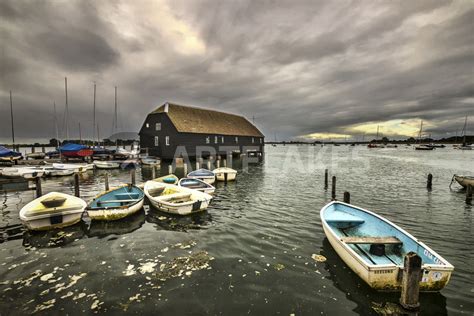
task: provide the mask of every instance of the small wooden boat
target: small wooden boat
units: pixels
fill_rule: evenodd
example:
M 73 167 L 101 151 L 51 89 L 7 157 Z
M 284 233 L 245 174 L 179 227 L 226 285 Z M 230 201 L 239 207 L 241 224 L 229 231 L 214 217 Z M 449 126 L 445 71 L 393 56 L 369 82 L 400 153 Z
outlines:
M 33 167 L 24 167 L 35 171 L 39 171 L 44 172 L 44 176 L 51 177 L 65 176 L 69 176 L 73 174 L 75 170 L 67 169 L 57 169 L 51 166 L 37 166 Z
M 35 153 L 30 153 L 26 154 L 26 159 L 44 159 L 46 156 L 46 154 L 42 152 L 33 152 Z
M 405 253 L 416 252 L 422 259 L 423 278 L 420 282 L 420 290 L 429 292 L 438 291 L 445 287 L 449 280 L 454 267 L 438 254 L 404 230 L 386 219 L 370 211 L 345 203 L 333 201 L 322 208 L 320 214 L 323 229 L 331 245 L 345 263 L 370 286 L 376 290 L 389 291 L 399 291 L 401 287 L 401 278 L 398 277 L 403 269 Z
M 140 158 L 140 160 L 143 165 L 150 165 L 155 166 L 153 165 L 158 165 L 160 164 L 160 160 L 156 158 L 152 157 L 144 157 Z
M 417 145 L 419 146 L 415 146 L 415 150 L 434 150 L 435 148 L 436 147 L 432 147 L 428 145 Z
M 178 182 L 179 178 L 175 175 L 174 174 L 171 174 L 160 177 L 148 181 L 153 181 L 161 183 L 174 184 L 174 185 L 178 184 Z M 138 185 L 142 190 L 146 184 L 144 183 Z
M 462 187 L 466 188 L 469 184 L 470 185 L 474 188 L 474 176 L 470 176 L 458 175 L 454 174 L 452 179 L 451 184 L 455 181 L 459 183 Z
M 4 168 L 2 171 L 2 175 L 3 177 L 12 178 L 17 178 L 21 177 L 27 179 L 33 179 L 38 177 L 42 177 L 45 173 L 43 170 L 29 167 L 7 167 L 9 168 Z
M 86 202 L 79 198 L 67 194 L 55 192 L 51 192 L 26 204 L 20 211 L 19 215 L 21 220 L 26 227 L 31 230 L 45 230 L 70 226 L 79 222 L 86 207 Z
M 121 162 L 109 161 L 104 161 L 96 160 L 92 162 L 97 169 L 115 169 L 120 168 L 120 166 Z
M 141 209 L 142 209 L 144 201 L 144 192 L 138 187 L 131 185 L 124 185 L 104 192 L 95 197 L 92 202 L 90 202 L 86 209 L 89 216 L 92 220 L 118 220 L 135 213 Z
M 127 150 L 123 148 L 119 147 L 115 150 L 115 151 L 113 155 L 115 159 L 118 159 L 123 160 L 129 158 L 131 155 L 130 151 Z
M 120 163 L 120 167 L 123 169 L 128 169 L 137 168 L 139 165 L 138 159 L 133 158 L 129 158 L 129 159 L 124 160 Z
M 156 182 L 154 181 L 148 181 L 145 183 L 144 192 L 152 206 L 161 211 L 173 214 L 182 215 L 187 215 L 201 211 L 204 211 L 208 206 L 213 197 L 206 193 L 191 189 L 170 184 Z
M 198 179 L 183 178 L 179 180 L 178 185 L 178 186 L 196 190 L 209 194 L 211 194 L 215 192 L 215 187 L 203 181 Z
M 231 168 L 226 167 L 223 167 L 215 169 L 214 168 L 213 172 L 217 181 L 234 181 L 236 177 L 237 173 L 237 171 Z
M 209 184 L 213 184 L 215 181 L 215 175 L 212 171 L 205 169 L 199 169 L 188 173 L 187 177 L 190 178 L 195 179 L 199 179 Z
M 52 166 L 57 169 L 62 169 L 73 170 L 74 172 L 78 172 L 80 173 L 85 172 L 89 170 L 93 170 L 94 168 L 94 164 L 69 164 L 57 163 L 53 163 Z

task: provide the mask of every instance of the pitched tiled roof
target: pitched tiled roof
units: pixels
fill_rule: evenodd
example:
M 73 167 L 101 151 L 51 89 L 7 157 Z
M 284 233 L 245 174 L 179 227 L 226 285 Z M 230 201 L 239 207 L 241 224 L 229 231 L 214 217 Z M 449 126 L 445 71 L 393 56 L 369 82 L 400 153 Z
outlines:
M 241 116 L 217 111 L 168 103 L 166 103 L 151 113 L 163 113 L 167 111 L 169 117 L 176 128 L 180 132 L 190 133 L 213 134 L 225 135 L 248 136 L 263 137 L 264 135 L 252 124 L 245 118 Z

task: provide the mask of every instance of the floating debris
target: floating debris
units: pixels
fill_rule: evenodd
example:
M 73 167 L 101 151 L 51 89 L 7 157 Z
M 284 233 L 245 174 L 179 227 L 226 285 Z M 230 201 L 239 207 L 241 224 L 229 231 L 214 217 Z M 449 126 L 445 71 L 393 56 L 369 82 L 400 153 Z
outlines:
M 122 274 L 125 274 L 125 276 L 129 276 L 134 275 L 136 274 L 136 270 L 134 270 L 134 266 L 133 264 L 129 264 L 126 270 L 122 272 L 124 273 Z
M 282 264 L 278 263 L 273 266 L 275 269 L 275 270 L 279 271 L 285 268 L 286 267 Z
M 37 305 L 34 311 L 33 310 L 33 314 L 39 311 L 42 311 L 50 308 L 53 307 L 56 301 L 55 299 L 51 299 L 51 300 L 44 302 L 41 304 Z
M 181 277 L 186 270 L 185 275 L 190 276 L 187 272 L 200 270 L 204 269 L 209 268 L 209 262 L 214 259 L 205 251 L 201 251 L 186 257 L 178 257 L 169 262 L 164 263 L 160 265 L 160 271 L 156 273 L 157 278 L 163 281 L 175 277 Z
M 154 271 L 157 264 L 158 263 L 152 262 L 148 262 L 143 264 L 137 269 L 139 270 L 141 274 L 150 273 Z
M 52 278 L 54 275 L 53 273 L 49 273 L 47 274 L 46 274 L 40 277 L 40 280 L 44 282 L 45 282 Z
M 169 248 L 167 247 L 161 250 L 162 253 L 168 252 Z
M 311 258 L 316 261 L 319 262 L 324 262 L 328 259 L 327 258 L 321 255 L 313 254 L 312 254 Z

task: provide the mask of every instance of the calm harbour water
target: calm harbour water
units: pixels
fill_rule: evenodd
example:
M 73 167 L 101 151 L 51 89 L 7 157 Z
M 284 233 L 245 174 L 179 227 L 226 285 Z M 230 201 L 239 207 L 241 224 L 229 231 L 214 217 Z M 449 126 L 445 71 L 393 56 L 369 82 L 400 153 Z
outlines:
M 421 293 L 421 315 L 474 314 L 474 283 L 473 208 L 464 203 L 465 195 L 456 184 L 451 191 L 449 187 L 453 173 L 472 174 L 474 170 L 474 152 L 457 151 L 449 148 L 426 152 L 403 146 L 396 149 L 370 149 L 360 146 L 280 146 L 276 147 L 266 146 L 265 162 L 241 170 L 239 160 L 235 165 L 239 171 L 237 181 L 228 185 L 218 184 L 214 200 L 208 211 L 191 217 L 175 217 L 148 208 L 128 219 L 116 222 L 84 224 L 46 233 L 31 233 L 24 231 L 18 217 L 19 209 L 34 198 L 34 191 L 8 193 L 1 195 L 0 214 L 0 315 L 42 314 L 46 315 L 94 313 L 113 315 L 125 314 L 236 315 L 248 314 L 257 315 L 313 315 L 318 314 L 341 315 L 374 315 L 382 304 L 398 302 L 399 294 L 379 293 L 370 289 L 338 257 L 325 237 L 320 222 L 319 211 L 330 199 L 330 190 L 324 191 L 324 168 L 337 177 L 337 196 L 342 199 L 342 191 L 350 191 L 353 204 L 372 210 L 404 228 L 431 247 L 456 267 L 451 280 L 441 294 Z M 90 171 L 81 178 L 81 195 L 87 201 L 103 189 L 103 171 Z M 43 192 L 57 191 L 73 193 L 73 177 L 44 180 Z M 113 170 L 110 178 L 111 186 L 130 180 L 129 171 Z M 137 169 L 137 182 L 151 177 L 151 169 Z M 434 175 L 432 192 L 426 191 L 426 179 L 428 172 Z M 324 262 L 315 262 L 311 254 L 320 254 L 328 259 Z M 163 164 L 163 175 L 168 168 Z

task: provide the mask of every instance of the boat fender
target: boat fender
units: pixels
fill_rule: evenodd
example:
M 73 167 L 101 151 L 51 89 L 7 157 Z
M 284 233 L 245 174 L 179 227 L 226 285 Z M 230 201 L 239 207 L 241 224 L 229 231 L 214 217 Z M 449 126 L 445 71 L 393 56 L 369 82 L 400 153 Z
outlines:
M 371 244 L 370 247 L 369 251 L 371 255 L 372 254 L 377 256 L 381 256 L 385 255 L 385 245 L 383 244 Z

